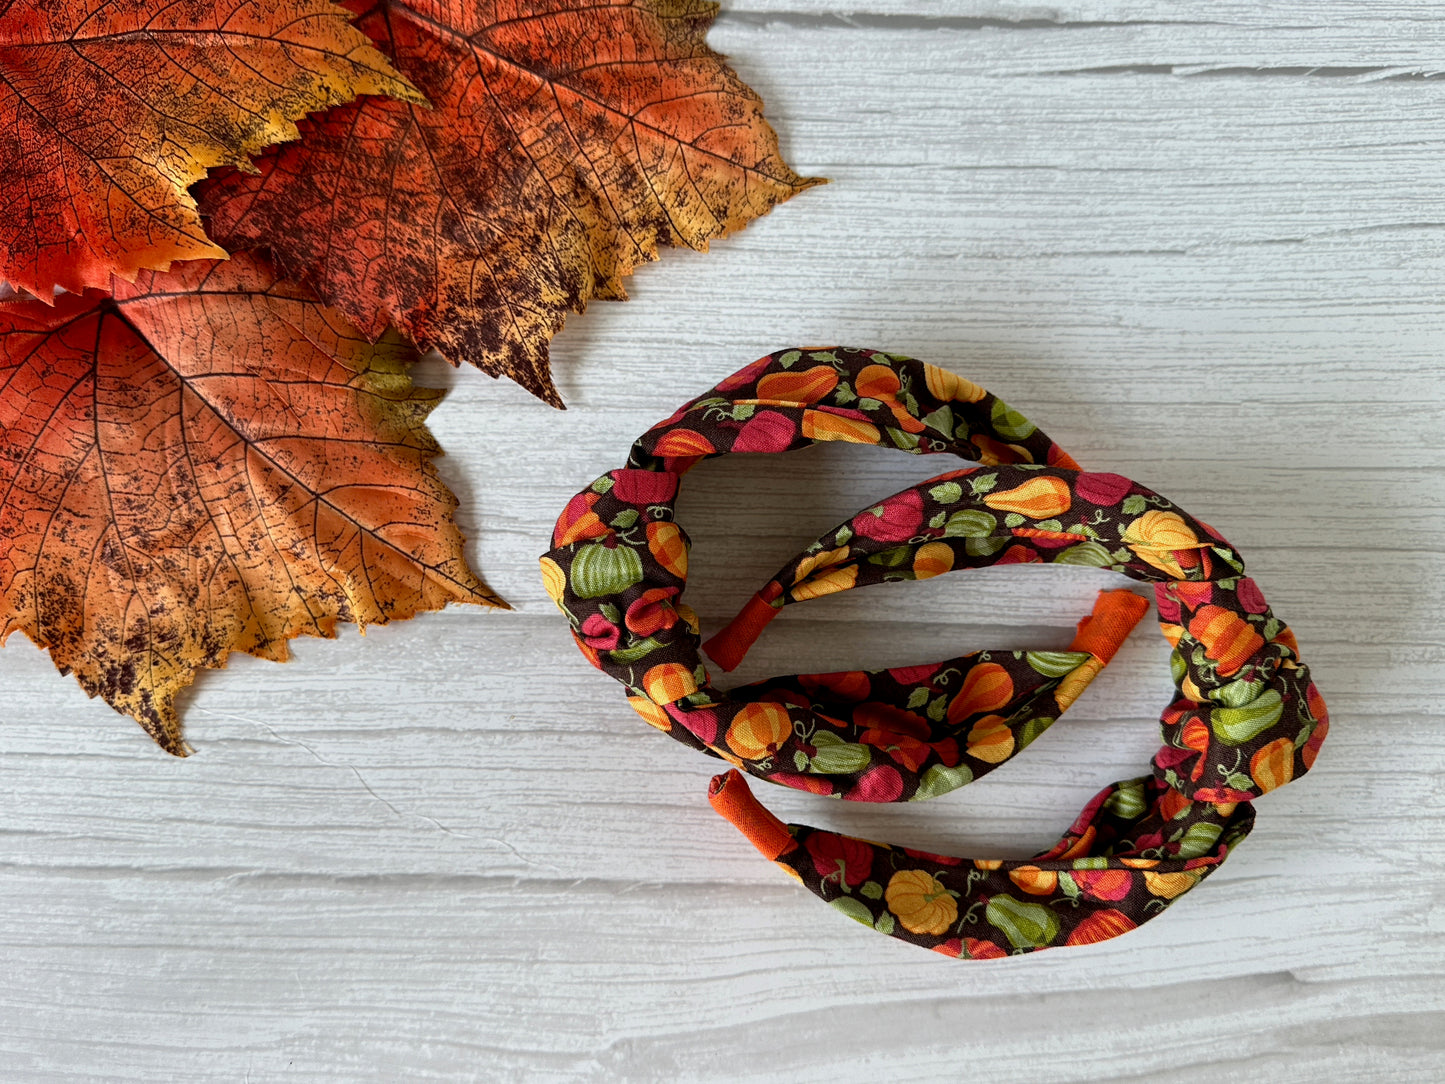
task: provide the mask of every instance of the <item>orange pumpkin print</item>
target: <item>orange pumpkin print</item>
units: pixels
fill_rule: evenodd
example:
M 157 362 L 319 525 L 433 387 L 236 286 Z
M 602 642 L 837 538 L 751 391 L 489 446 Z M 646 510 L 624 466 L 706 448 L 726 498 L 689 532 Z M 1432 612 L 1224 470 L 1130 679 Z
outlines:
M 899 870 L 892 875 L 885 892 L 887 907 L 910 933 L 938 935 L 946 933 L 958 918 L 957 901 L 937 879 L 924 870 Z
M 1147 889 L 1154 896 L 1167 899 L 1173 899 L 1193 887 L 1200 880 L 1197 875 L 1186 872 L 1158 873 L 1151 871 L 1144 871 L 1143 875 Z
M 1176 579 L 1184 579 L 1185 573 L 1173 551 L 1192 548 L 1198 545 L 1198 538 L 1177 512 L 1152 509 L 1125 526 L 1121 538 L 1125 545 L 1141 559 Z
M 1047 896 L 1054 894 L 1058 888 L 1058 872 L 1053 870 L 1044 870 L 1036 866 L 1026 865 L 1014 869 L 1009 872 L 1009 877 L 1012 882 L 1025 892 L 1032 895 Z
M 1190 634 L 1204 646 L 1206 656 L 1217 663 L 1217 672 L 1222 676 L 1234 675 L 1264 644 L 1264 639 L 1250 623 L 1231 610 L 1212 604 L 1207 604 L 1200 607 L 1190 621 L 1188 627 Z
M 997 663 L 985 662 L 976 665 L 969 671 L 959 692 L 948 705 L 947 712 L 948 722 L 955 725 L 976 714 L 996 711 L 1010 702 L 1014 694 L 1014 683 L 1007 670 Z
M 986 466 L 997 466 L 1001 465 L 1034 462 L 1030 452 L 1022 446 L 997 440 L 982 434 L 976 434 L 970 437 L 970 442 L 977 450 L 978 461 Z
M 984 498 L 984 503 L 994 509 L 1007 512 L 1012 512 L 1037 520 L 1049 519 L 1067 512 L 1072 504 L 1072 489 L 1064 479 L 1053 475 L 1044 475 L 1035 477 L 1012 489 L 988 493 Z
M 923 422 L 906 408 L 897 398 L 902 386 L 898 374 L 888 365 L 869 365 L 860 370 L 854 381 L 854 390 L 859 397 L 877 400 L 890 410 L 897 425 L 906 432 L 917 433 L 926 428 Z
M 656 665 L 648 669 L 642 678 L 642 685 L 649 698 L 656 704 L 663 705 L 677 701 L 698 691 L 698 684 L 693 670 L 679 663 L 671 662 Z
M 688 548 L 681 529 L 675 523 L 668 521 L 647 523 L 646 532 L 649 552 L 657 563 L 670 574 L 680 579 L 686 579 L 688 567 Z
M 554 604 L 564 611 L 563 600 L 566 584 L 566 575 L 559 565 L 549 557 L 543 556 L 540 560 L 541 574 L 545 591 Z
M 808 405 L 828 396 L 837 386 L 839 378 L 835 369 L 829 365 L 820 365 L 800 372 L 784 371 L 768 374 L 757 383 L 757 394 L 760 398 L 785 403 Z
M 987 763 L 998 764 L 1009 758 L 1015 751 L 1015 737 L 1004 718 L 997 715 L 987 715 L 978 721 L 968 733 L 966 746 L 968 754 Z
M 760 760 L 773 755 L 793 735 L 793 725 L 787 709 L 781 705 L 767 702 L 754 702 L 746 705 L 734 718 L 727 732 L 727 745 L 737 755 L 747 760 Z
M 924 362 L 923 367 L 925 382 L 928 392 L 937 399 L 944 401 L 978 402 L 984 398 L 987 393 L 982 387 L 952 372 Z
M 663 708 L 644 697 L 628 696 L 628 702 L 641 717 L 650 725 L 664 732 L 669 732 L 672 728 L 672 720 Z
M 1287 737 L 1281 737 L 1259 749 L 1252 757 L 1250 763 L 1250 773 L 1260 793 L 1266 793 L 1290 782 L 1293 776 L 1295 750 L 1293 740 Z
M 848 546 L 841 546 L 830 550 L 822 550 L 805 558 L 798 564 L 795 576 L 795 582 L 805 580 L 814 572 L 820 569 L 831 567 L 846 561 L 852 552 Z
M 850 589 L 855 586 L 858 578 L 858 568 L 855 564 L 818 574 L 809 580 L 795 585 L 788 593 L 796 602 L 821 597 Z
M 1122 912 L 1116 909 L 1106 909 L 1089 914 L 1069 935 L 1065 941 L 1065 945 L 1074 946 L 1092 944 L 1113 938 L 1136 928 L 1136 923 Z
M 1061 712 L 1073 704 L 1103 668 L 1105 664 L 1103 660 L 1097 656 L 1091 655 L 1084 662 L 1064 676 L 1054 690 L 1054 697 Z
M 952 569 L 954 557 L 954 552 L 951 546 L 943 542 L 934 541 L 926 543 L 918 548 L 913 558 L 912 569 L 916 579 L 921 580 L 940 575 Z
M 666 457 L 681 457 L 712 454 L 717 450 L 712 442 L 701 434 L 689 429 L 675 428 L 664 435 L 654 447 L 654 454 Z
M 874 425 L 866 421 L 841 416 L 817 410 L 804 410 L 800 429 L 804 437 L 816 441 L 837 441 L 873 445 L 881 443 L 881 431 Z

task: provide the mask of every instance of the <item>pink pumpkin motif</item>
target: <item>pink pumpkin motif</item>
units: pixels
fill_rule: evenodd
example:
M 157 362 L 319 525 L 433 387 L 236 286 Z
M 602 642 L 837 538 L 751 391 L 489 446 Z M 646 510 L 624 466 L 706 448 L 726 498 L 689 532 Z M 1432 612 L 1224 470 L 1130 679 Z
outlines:
M 865 772 L 845 797 L 849 800 L 877 803 L 896 802 L 903 794 L 903 780 L 901 774 L 895 768 L 885 765 L 877 765 Z
M 796 425 L 792 419 L 776 411 L 764 410 L 757 413 L 743 425 L 734 442 L 731 450 L 736 453 L 774 453 L 787 450 L 796 433 Z
M 1110 507 L 1120 502 L 1129 494 L 1133 487 L 1132 481 L 1118 474 L 1103 472 L 1082 472 L 1077 477 L 1075 484 L 1075 494 L 1082 499 L 1102 507 Z
M 676 494 L 678 479 L 676 474 L 664 471 L 660 472 L 635 469 L 612 471 L 614 484 L 612 492 L 617 499 L 636 505 L 660 504 L 669 501 Z
M 904 542 L 918 533 L 923 523 L 923 499 L 916 490 L 909 489 L 855 516 L 851 522 L 852 529 L 859 536 L 877 541 L 890 542 Z

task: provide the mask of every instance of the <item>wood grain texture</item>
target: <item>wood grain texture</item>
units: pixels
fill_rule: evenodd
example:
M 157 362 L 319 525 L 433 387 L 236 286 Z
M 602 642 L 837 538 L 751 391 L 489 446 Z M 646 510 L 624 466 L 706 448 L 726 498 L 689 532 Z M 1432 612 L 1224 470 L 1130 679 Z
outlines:
M 17 640 L 1 654 L 0 835 L 0 1066 L 20 1080 L 913 1080 L 982 1073 L 996 1081 L 1177 1080 L 1268 1074 L 1273 1081 L 1435 1081 L 1445 1077 L 1445 751 L 1445 425 L 1445 134 L 1445 18 L 1424 2 L 1087 0 L 1047 6 L 970 0 L 750 0 L 724 11 L 710 40 L 763 95 L 794 167 L 833 178 L 704 256 L 672 252 L 633 279 L 630 305 L 595 305 L 553 344 L 564 414 L 512 387 L 431 363 L 418 376 L 452 390 L 432 420 L 474 564 L 517 612 L 448 611 L 334 642 L 302 641 L 288 667 L 246 659 L 203 677 L 181 705 L 197 756 L 174 762 Z M 961 371 L 1022 409 L 1088 466 L 1134 475 L 1224 531 L 1300 640 L 1336 722 L 1313 773 L 1260 803 L 1259 828 L 1216 877 L 1157 921 L 1113 943 L 974 966 L 934 957 L 845 923 L 759 859 L 702 797 L 714 765 L 640 725 L 615 687 L 581 660 L 536 579 L 536 558 L 566 497 L 621 459 L 634 435 L 733 368 L 783 344 L 817 342 L 885 346 Z M 1165 645 L 1144 626 L 1068 715 L 1019 760 L 963 791 L 913 808 L 854 808 L 767 787 L 769 806 L 790 818 L 959 854 L 1024 854 L 1048 844 L 1100 785 L 1143 770 L 1168 688 Z M 1061 647 L 1107 573 L 1027 568 L 955 576 L 792 606 L 770 629 L 737 680 L 788 669 L 928 661 L 973 646 Z M 695 538 L 690 600 L 713 629 L 804 542 L 840 518 L 941 466 L 867 449 L 827 447 L 782 460 L 740 459 L 701 467 L 685 486 L 679 517 Z

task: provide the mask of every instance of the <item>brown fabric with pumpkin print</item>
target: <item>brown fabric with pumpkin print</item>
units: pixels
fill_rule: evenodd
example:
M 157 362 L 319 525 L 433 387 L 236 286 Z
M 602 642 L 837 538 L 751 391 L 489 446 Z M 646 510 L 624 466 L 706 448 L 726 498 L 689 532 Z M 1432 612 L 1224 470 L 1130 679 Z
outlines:
M 706 648 L 728 670 L 782 606 L 869 583 L 926 578 L 957 568 L 1044 562 L 1106 567 L 1154 585 L 1161 624 L 1172 644 L 1177 697 L 1161 717 L 1166 744 L 1154 758 L 1153 775 L 1114 784 L 1095 797 L 1059 843 L 1033 861 L 963 860 L 877 844 L 778 821 L 755 800 L 737 771 L 713 780 L 712 801 L 762 852 L 850 917 L 894 936 L 955 956 L 979 958 L 1110 938 L 1151 917 L 1213 870 L 1253 824 L 1252 799 L 1308 770 L 1327 731 L 1326 713 L 1287 627 L 1274 618 L 1234 550 L 1217 533 L 1148 489 L 1118 475 L 1086 472 L 1025 418 L 983 389 L 936 367 L 876 351 L 831 348 L 779 351 L 734 374 L 638 439 L 626 468 L 606 474 L 568 503 L 541 564 L 545 583 L 590 662 L 625 684 L 631 705 L 658 729 L 771 782 L 847 799 L 878 802 L 932 798 L 964 784 L 1011 758 L 1050 725 L 1102 668 L 1148 606 L 1129 591 L 1104 592 L 1067 651 L 985 651 L 930 665 L 773 678 L 724 692 L 714 689 L 700 660 L 697 618 L 680 600 L 687 574 L 687 537 L 672 520 L 679 476 L 702 459 L 735 451 L 779 452 L 827 439 L 880 444 L 919 454 L 949 452 L 984 465 L 936 476 L 872 506 L 817 540 L 775 576 Z

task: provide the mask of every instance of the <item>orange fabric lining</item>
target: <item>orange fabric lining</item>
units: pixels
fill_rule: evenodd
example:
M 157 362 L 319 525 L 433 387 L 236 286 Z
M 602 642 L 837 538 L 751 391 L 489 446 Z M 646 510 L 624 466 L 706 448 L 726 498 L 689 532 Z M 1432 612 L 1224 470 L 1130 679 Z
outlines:
M 756 593 L 744 606 L 728 625 L 703 644 L 703 650 L 725 671 L 731 671 L 736 668 L 761 633 L 780 611 L 762 598 L 761 593 Z
M 1100 591 L 1092 612 L 1078 622 L 1076 634 L 1069 647 L 1070 651 L 1086 651 L 1107 663 L 1147 611 L 1148 603 L 1146 599 L 1126 589 Z
M 798 844 L 782 821 L 758 802 L 737 769 L 712 778 L 709 788 L 709 802 L 716 811 L 741 831 L 766 858 L 773 860 L 796 849 Z

